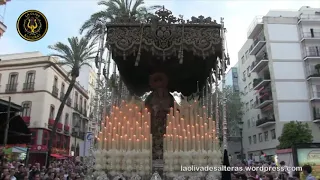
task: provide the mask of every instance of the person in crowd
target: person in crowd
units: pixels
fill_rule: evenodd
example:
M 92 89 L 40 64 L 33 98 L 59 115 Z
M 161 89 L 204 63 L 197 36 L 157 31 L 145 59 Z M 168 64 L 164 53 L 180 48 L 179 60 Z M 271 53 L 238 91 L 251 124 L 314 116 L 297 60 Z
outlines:
M 302 168 L 303 173 L 306 177 L 306 180 L 315 180 L 317 179 L 313 176 L 312 176 L 311 172 L 312 174 L 312 167 L 309 165 L 304 165 Z
M 265 180 L 273 180 L 274 178 L 272 174 L 265 174 L 262 179 Z

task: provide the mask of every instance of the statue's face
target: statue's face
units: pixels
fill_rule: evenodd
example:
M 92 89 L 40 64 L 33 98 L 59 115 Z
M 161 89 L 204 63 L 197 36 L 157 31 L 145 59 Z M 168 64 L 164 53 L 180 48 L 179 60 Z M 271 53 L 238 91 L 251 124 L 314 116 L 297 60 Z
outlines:
M 152 89 L 165 88 L 166 88 L 168 83 L 167 78 L 167 76 L 163 73 L 156 73 L 150 76 L 150 85 Z

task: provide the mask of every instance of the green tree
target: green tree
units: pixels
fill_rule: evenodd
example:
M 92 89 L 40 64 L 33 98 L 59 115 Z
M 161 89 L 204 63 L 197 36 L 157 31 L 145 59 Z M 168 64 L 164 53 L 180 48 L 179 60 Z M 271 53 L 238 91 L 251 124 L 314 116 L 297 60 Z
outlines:
M 238 137 L 239 135 L 239 131 L 238 124 L 241 120 L 243 113 L 243 104 L 241 101 L 240 96 L 240 92 L 234 91 L 234 90 L 232 86 L 227 86 L 225 87 L 226 99 L 227 118 L 228 126 L 228 136 L 231 137 Z M 221 90 L 218 90 L 213 93 L 212 99 L 213 98 L 212 103 L 213 101 L 212 108 L 213 113 L 213 117 L 215 120 L 216 106 L 216 98 L 215 93 L 218 93 L 219 99 L 219 123 L 220 135 L 222 135 L 223 115 L 223 100 L 222 95 L 223 95 Z
M 69 96 L 75 84 L 76 80 L 80 73 L 80 68 L 85 65 L 91 66 L 90 62 L 95 56 L 93 55 L 97 52 L 94 51 L 95 46 L 95 42 L 90 42 L 88 38 L 82 38 L 72 37 L 68 39 L 69 45 L 59 42 L 47 48 L 51 49 L 57 52 L 50 55 L 53 56 L 58 57 L 62 60 L 55 63 L 60 66 L 67 66 L 71 68 L 71 70 L 69 73 L 71 80 L 67 79 L 70 81 L 67 91 L 62 100 L 58 110 L 52 130 L 50 134 L 50 138 L 48 144 L 48 152 L 47 161 L 46 165 L 49 166 L 51 150 L 52 150 L 52 142 L 54 138 L 58 123 L 61 117 L 64 107 Z
M 161 6 L 157 5 L 148 7 L 142 6 L 146 3 L 145 2 L 144 0 L 102 0 L 98 2 L 98 5 L 104 7 L 104 9 L 91 15 L 91 17 L 86 21 L 84 23 L 80 29 L 80 34 L 81 34 L 85 31 L 87 31 L 86 37 L 94 38 L 99 37 L 97 36 L 101 34 L 101 27 L 97 26 L 96 25 L 96 21 L 99 19 L 107 21 L 112 21 L 116 19 L 116 18 L 123 17 L 133 18 L 137 20 L 144 21 L 149 17 L 152 16 L 151 11 L 157 9 L 161 8 Z
M 313 139 L 312 133 L 307 123 L 304 123 L 296 121 L 291 121 L 291 122 L 284 124 L 281 135 L 278 139 L 280 144 L 276 147 L 279 149 L 284 149 L 291 148 L 294 144 L 303 143 L 310 143 L 314 140 Z

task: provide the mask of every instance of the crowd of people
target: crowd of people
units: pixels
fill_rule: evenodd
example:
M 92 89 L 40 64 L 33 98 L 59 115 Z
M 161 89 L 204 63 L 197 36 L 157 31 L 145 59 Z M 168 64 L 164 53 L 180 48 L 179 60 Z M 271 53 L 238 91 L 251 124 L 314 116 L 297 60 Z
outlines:
M 2 159 L 0 163 L 0 167 L 1 171 L 0 180 L 83 180 L 85 176 L 87 169 L 81 162 L 73 160 L 61 160 L 53 161 L 48 167 L 42 166 L 38 163 L 25 165 L 23 162 L 17 161 L 8 162 L 6 159 Z
M 285 170 L 286 168 L 283 168 L 284 170 L 279 172 L 275 171 L 261 171 L 241 172 L 233 172 L 232 175 L 232 179 L 235 180 L 320 180 L 320 179 L 316 179 L 311 173 L 312 173 L 312 167 L 309 165 L 304 165 L 302 168 L 302 173 L 304 174 L 305 178 L 302 179 L 299 175 L 300 172 L 292 172 Z M 253 163 L 249 161 L 247 162 L 241 162 L 243 163 L 236 165 L 239 166 L 246 166 L 265 167 L 274 167 L 277 165 L 273 162 L 257 163 Z M 286 167 L 285 161 L 281 161 L 279 166 Z

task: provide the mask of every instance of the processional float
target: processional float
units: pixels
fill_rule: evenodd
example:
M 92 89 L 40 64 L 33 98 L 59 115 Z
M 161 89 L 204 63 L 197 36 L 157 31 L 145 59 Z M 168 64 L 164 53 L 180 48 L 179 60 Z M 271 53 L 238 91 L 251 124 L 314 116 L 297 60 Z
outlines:
M 208 97 L 212 89 L 213 73 L 216 80 L 222 75 L 226 68 L 224 60 L 223 43 L 223 26 L 210 18 L 201 16 L 192 18 L 186 21 L 181 18 L 174 17 L 170 11 L 162 8 L 144 22 L 139 21 L 134 18 L 124 17 L 118 18 L 107 24 L 107 36 L 106 45 L 109 50 L 110 55 L 117 65 L 122 80 L 132 95 L 139 96 L 151 91 L 152 92 L 143 103 L 135 98 L 124 101 L 113 107 L 110 114 L 101 124 L 101 131 L 98 136 L 98 149 L 94 154 L 96 159 L 95 168 L 100 179 L 114 178 L 119 179 L 157 179 L 161 178 L 168 179 L 220 179 L 220 172 L 181 172 L 181 166 L 216 166 L 221 165 L 221 152 L 217 135 L 217 129 L 219 129 L 212 117 L 211 102 Z M 181 104 L 177 104 L 170 92 L 181 92 L 182 96 Z

